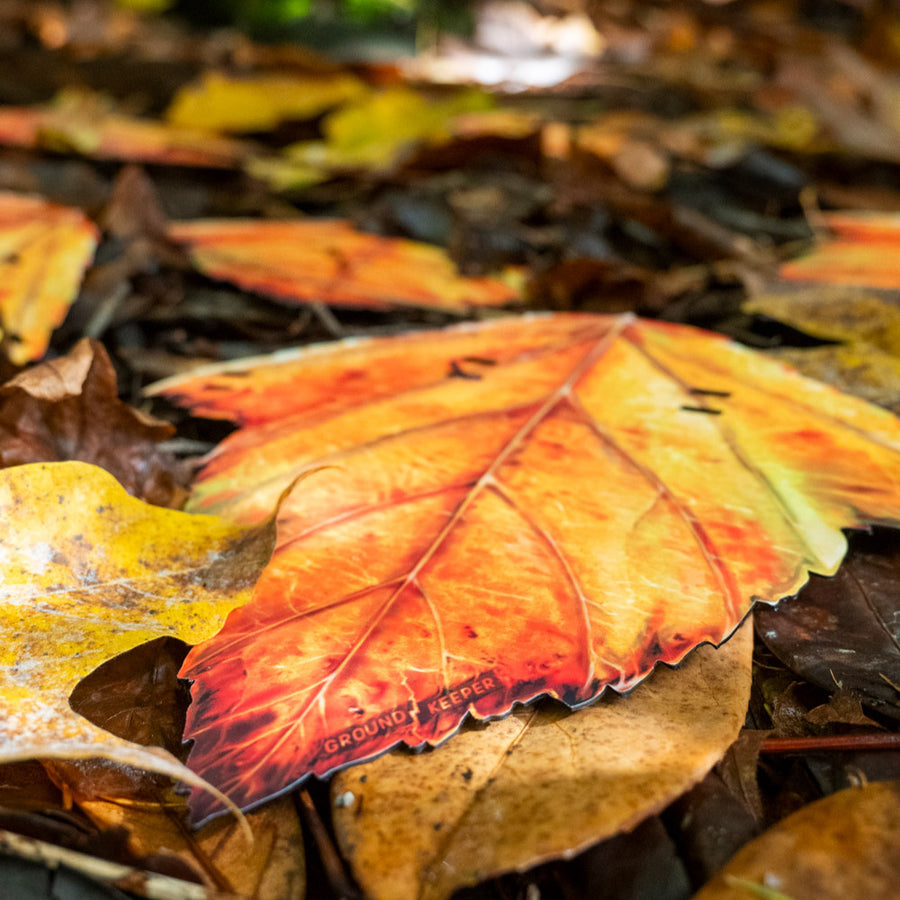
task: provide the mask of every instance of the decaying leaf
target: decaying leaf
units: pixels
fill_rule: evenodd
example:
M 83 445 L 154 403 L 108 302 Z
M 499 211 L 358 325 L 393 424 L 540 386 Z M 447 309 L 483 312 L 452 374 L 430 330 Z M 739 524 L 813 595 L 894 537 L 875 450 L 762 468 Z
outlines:
M 180 505 L 185 493 L 174 480 L 175 462 L 155 446 L 175 431 L 169 423 L 148 416 L 118 400 L 115 370 L 100 342 L 83 339 L 65 356 L 43 363 L 23 372 L 0 387 L 0 465 L 6 467 L 35 462 L 78 460 L 98 465 L 113 474 L 131 494 L 151 503 L 166 506 Z
M 548 694 L 574 706 L 592 700 L 606 686 L 627 691 L 661 661 L 675 663 L 702 641 L 717 643 L 730 634 L 755 600 L 773 602 L 800 589 L 810 572 L 834 573 L 847 547 L 841 528 L 900 519 L 895 471 L 900 458 L 900 423 L 891 414 L 828 388 L 719 336 L 685 327 L 613 316 L 563 315 L 516 318 L 409 336 L 342 343 L 209 369 L 156 387 L 207 415 L 237 419 L 244 427 L 221 445 L 198 480 L 191 506 L 257 522 L 299 473 L 322 467 L 281 507 L 276 550 L 248 605 L 233 613 L 218 636 L 193 648 L 182 674 L 194 681 L 187 733 L 195 742 L 190 764 L 247 806 L 312 773 L 321 775 L 397 744 L 438 743 L 456 730 L 467 712 L 483 718 L 508 712 L 513 703 Z M 202 818 L 214 808 L 197 797 L 195 811 Z
M 209 71 L 204 73 L 199 83 L 185 86 L 178 91 L 166 113 L 166 120 L 179 127 L 201 128 L 213 131 L 248 132 L 272 130 L 283 120 L 312 118 L 339 104 L 359 97 L 367 92 L 365 84 L 350 73 L 338 72 L 305 77 L 276 74 L 261 74 L 250 77 L 233 77 L 221 72 Z
M 896 849 L 900 835 L 900 782 L 888 781 L 844 790 L 800 809 L 741 850 L 723 870 L 696 895 L 696 900 L 746 900 L 753 897 L 786 898 L 793 900 L 846 900 L 850 898 L 891 898 L 895 896 L 900 872 L 900 861 Z
M 164 634 L 195 642 L 213 634 L 231 608 L 247 601 L 250 589 L 271 548 L 272 529 L 267 523 L 252 531 L 210 516 L 198 516 L 150 506 L 128 495 L 112 476 L 97 467 L 78 462 L 20 465 L 0 471 L 0 509 L 6 525 L 0 546 L 4 600 L 0 615 L 3 651 L 0 655 L 0 763 L 36 758 L 84 759 L 100 757 L 186 781 L 196 786 L 203 783 L 165 750 L 137 745 L 97 727 L 72 711 L 67 699 L 80 678 L 117 653 Z
M 816 338 L 839 343 L 813 347 L 776 349 L 773 353 L 803 372 L 870 401 L 900 412 L 900 306 L 863 289 L 823 285 L 818 287 L 757 296 L 743 305 L 746 312 L 760 314 L 787 324 Z
M 756 613 L 759 634 L 773 653 L 795 672 L 830 691 L 840 688 L 861 696 L 868 705 L 895 719 L 900 718 L 900 627 L 897 598 L 900 587 L 900 553 L 892 545 L 889 537 L 859 539 L 835 577 L 830 579 L 812 578 L 799 594 L 774 609 L 759 608 Z
M 101 97 L 79 90 L 64 92 L 52 103 L 43 107 L 0 107 L 0 145 L 74 153 L 96 159 L 126 160 L 167 165 L 230 169 L 239 167 L 250 154 L 252 147 L 249 143 L 197 128 L 176 126 L 148 119 L 141 119 L 115 113 Z
M 21 365 L 41 357 L 48 347 L 51 331 L 61 323 L 77 293 L 85 270 L 92 259 L 98 236 L 97 228 L 78 210 L 49 203 L 38 198 L 3 192 L 0 196 L 0 318 L 7 355 L 14 364 Z
M 865 353 L 872 349 L 900 358 L 900 306 L 871 293 L 837 288 L 818 288 L 779 294 L 767 294 L 755 297 L 744 304 L 745 311 L 768 316 L 822 340 L 864 345 L 860 352 Z
M 253 847 L 249 848 L 236 822 L 229 818 L 209 823 L 198 831 L 192 831 L 186 824 L 186 802 L 174 798 L 168 803 L 125 804 L 105 801 L 89 801 L 78 804 L 95 823 L 105 828 L 120 827 L 127 830 L 129 850 L 139 857 L 152 856 L 160 852 L 177 857 L 192 867 L 207 887 L 226 891 L 247 900 L 303 900 L 305 893 L 305 862 L 303 836 L 299 816 L 291 798 L 282 798 L 248 814 L 247 819 L 254 836 Z
M 900 289 L 900 270 L 895 262 L 900 244 L 900 215 L 871 213 L 831 213 L 824 216 L 825 223 L 832 232 L 832 236 L 818 244 L 810 253 L 785 263 L 780 270 L 780 275 L 784 280 L 822 282 L 833 285 L 841 284 L 886 289 Z
M 372 900 L 440 900 L 456 889 L 513 869 L 524 869 L 551 858 L 571 856 L 588 845 L 631 828 L 701 779 L 737 736 L 745 717 L 751 679 L 752 636 L 746 624 L 723 647 L 702 647 L 675 671 L 659 669 L 631 695 L 603 697 L 597 704 L 574 712 L 552 702 L 520 710 L 506 719 L 464 732 L 433 752 L 414 755 L 399 751 L 338 774 L 332 782 L 333 816 L 338 838 L 358 881 Z
M 388 238 L 361 232 L 345 221 L 312 219 L 296 221 L 208 220 L 172 224 L 168 236 L 185 245 L 195 266 L 206 275 L 289 302 L 322 302 L 339 306 L 385 309 L 400 306 L 426 307 L 451 312 L 463 312 L 472 307 L 505 305 L 518 299 L 517 289 L 498 279 L 460 277 L 453 261 L 438 247 L 402 239 Z

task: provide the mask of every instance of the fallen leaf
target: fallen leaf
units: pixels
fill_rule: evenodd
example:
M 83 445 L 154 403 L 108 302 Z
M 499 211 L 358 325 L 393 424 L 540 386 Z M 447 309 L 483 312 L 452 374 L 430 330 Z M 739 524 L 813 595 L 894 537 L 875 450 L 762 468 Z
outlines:
M 870 293 L 841 289 L 824 290 L 817 289 L 757 296 L 743 304 L 744 311 L 768 316 L 822 340 L 865 344 L 865 352 L 872 348 L 900 358 L 900 308 L 896 304 Z
M 770 351 L 771 355 L 794 367 L 807 376 L 821 380 L 872 403 L 876 403 L 900 415 L 900 360 L 875 348 L 854 344 L 850 345 L 828 345 L 805 348 L 781 348 Z
M 313 773 L 322 775 L 398 744 L 438 743 L 455 731 L 468 712 L 482 718 L 507 713 L 513 705 L 547 693 L 573 706 L 589 702 L 606 686 L 628 691 L 660 661 L 675 663 L 700 642 L 718 643 L 732 632 L 755 600 L 773 602 L 798 590 L 812 571 L 834 574 L 847 547 L 841 528 L 899 521 L 900 504 L 894 472 L 900 459 L 900 423 L 891 414 L 817 383 L 718 335 L 630 316 L 544 315 L 368 341 L 353 341 L 208 369 L 155 388 L 206 415 L 235 418 L 245 426 L 220 445 L 197 482 L 190 507 L 257 522 L 298 474 L 322 467 L 281 507 L 276 551 L 254 591 L 253 602 L 232 614 L 220 634 L 192 649 L 181 674 L 194 681 L 186 734 L 195 741 L 190 765 L 248 806 Z M 215 808 L 197 797 L 195 811 L 201 819 Z
M 591 844 L 630 829 L 702 779 L 737 736 L 744 721 L 751 682 L 752 630 L 746 624 L 721 648 L 702 647 L 675 671 L 660 668 L 632 694 L 606 696 L 592 706 L 573 712 L 551 702 L 524 709 L 503 720 L 464 732 L 433 752 L 414 755 L 398 751 L 338 774 L 332 781 L 333 819 L 339 843 L 367 897 L 377 900 L 440 900 L 458 889 L 508 871 L 525 869 L 545 860 L 573 855 Z
M 97 159 L 125 160 L 155 164 L 227 169 L 238 168 L 254 149 L 250 143 L 197 128 L 176 126 L 148 119 L 142 119 L 114 113 L 99 96 L 79 90 L 62 93 L 51 105 L 33 107 L 0 107 L 0 145 L 77 154 Z
M 247 132 L 272 130 L 283 120 L 312 118 L 341 103 L 358 98 L 369 90 L 364 83 L 350 73 L 334 73 L 302 77 L 268 73 L 236 78 L 215 70 L 204 72 L 199 83 L 184 86 L 177 92 L 165 114 L 168 123 L 181 127 L 201 128 L 212 131 Z
M 294 145 L 286 150 L 292 160 L 332 168 L 386 169 L 396 163 L 403 152 L 416 143 L 449 139 L 452 134 L 452 121 L 456 116 L 488 109 L 493 105 L 490 95 L 470 89 L 454 94 L 445 99 L 435 100 L 407 87 L 398 87 L 366 95 L 327 116 L 322 125 L 325 141 Z
M 369 92 L 347 103 L 324 118 L 321 124 L 324 140 L 293 143 L 277 155 L 253 157 L 248 164 L 248 172 L 278 190 L 300 187 L 328 179 L 333 173 L 351 170 L 390 171 L 418 146 L 447 142 L 455 136 L 454 121 L 461 117 L 461 134 L 475 126 L 467 115 L 491 109 L 492 101 L 488 94 L 473 90 L 463 91 L 439 101 L 407 87 L 397 87 L 378 92 Z
M 292 798 L 285 797 L 249 813 L 246 817 L 254 836 L 253 847 L 249 848 L 235 820 L 217 820 L 193 832 L 185 821 L 187 812 L 186 801 L 175 798 L 167 804 L 123 804 L 106 801 L 88 801 L 78 804 L 94 823 L 106 829 L 118 827 L 127 830 L 129 850 L 139 857 L 152 857 L 160 852 L 177 857 L 190 865 L 208 888 L 226 891 L 247 900 L 303 900 L 306 885 L 303 835 L 299 817 Z
M 788 897 L 792 900 L 845 900 L 852 897 L 887 898 L 895 896 L 900 870 L 900 861 L 896 849 L 900 835 L 900 781 L 873 783 L 861 788 L 850 788 L 803 807 L 742 849 L 724 869 L 696 895 L 695 900 L 746 900 L 753 897 Z
M 459 275 L 455 263 L 438 247 L 403 239 L 388 238 L 357 231 L 348 221 L 333 219 L 273 221 L 231 219 L 174 223 L 169 230 L 170 239 L 185 245 L 195 266 L 208 276 L 291 303 L 320 302 L 341 306 L 386 309 L 399 306 L 423 307 L 462 313 L 472 307 L 505 305 L 518 299 L 518 290 L 501 280 L 485 278 L 467 278 Z
M 0 317 L 7 355 L 14 364 L 21 365 L 41 357 L 46 351 L 52 330 L 61 323 L 77 293 L 85 270 L 92 259 L 98 236 L 97 228 L 78 210 L 49 203 L 40 199 L 7 192 L 0 192 L 0 298 Z
M 829 286 L 760 295 L 742 305 L 745 312 L 767 316 L 819 339 L 841 343 L 812 347 L 775 349 L 772 353 L 807 374 L 872 402 L 900 411 L 900 307 L 863 289 Z
M 219 519 L 152 507 L 132 497 L 104 470 L 79 462 L 21 465 L 0 471 L 0 509 L 7 524 L 2 543 L 3 605 L 0 622 L 4 650 L 0 654 L 0 763 L 31 759 L 103 759 L 170 776 L 202 788 L 203 782 L 163 749 L 141 746 L 112 735 L 72 711 L 67 698 L 79 679 L 116 654 L 164 634 L 196 642 L 214 633 L 230 609 L 248 600 L 250 588 L 271 547 L 272 528 L 267 524 L 252 531 Z
M 745 844 L 758 835 L 759 831 L 754 813 L 743 799 L 731 790 L 717 770 L 713 770 L 700 782 L 672 804 L 666 812 L 666 821 L 690 875 L 691 883 L 696 886 L 706 883 Z M 733 743 L 716 769 L 721 768 L 733 751 Z M 756 772 L 755 768 L 752 775 L 755 781 Z
M 118 399 L 116 373 L 102 344 L 83 338 L 67 355 L 38 365 L 21 373 L 0 387 L 0 466 L 6 467 L 35 462 L 78 460 L 100 466 L 115 476 L 132 495 L 161 506 L 179 506 L 186 492 L 175 480 L 176 462 L 157 448 L 158 443 L 171 436 L 174 430 L 170 423 L 148 416 Z
M 790 281 L 823 282 L 832 285 L 851 285 L 894 290 L 900 288 L 900 273 L 896 264 L 896 256 L 900 242 L 900 215 L 880 213 L 833 213 L 823 215 L 824 223 L 834 236 L 823 240 L 809 253 L 782 264 L 779 273 L 781 278 Z
M 900 589 L 900 552 L 894 547 L 892 535 L 855 541 L 846 561 L 833 579 L 812 578 L 799 594 L 773 609 L 759 608 L 756 613 L 758 633 L 772 652 L 794 672 L 832 692 L 839 688 L 861 696 L 867 705 L 894 719 L 900 719 L 900 625 L 897 614 L 897 596 Z

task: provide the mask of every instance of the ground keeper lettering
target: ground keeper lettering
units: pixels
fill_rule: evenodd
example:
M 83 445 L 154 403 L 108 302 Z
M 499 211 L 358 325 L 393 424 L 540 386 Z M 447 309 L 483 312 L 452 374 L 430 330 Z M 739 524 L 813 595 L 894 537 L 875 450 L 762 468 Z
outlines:
M 411 703 L 374 716 L 325 739 L 321 745 L 321 753 L 326 756 L 338 754 L 343 750 L 359 747 L 374 741 L 381 736 L 416 723 L 426 724 L 443 713 L 464 708 L 479 698 L 499 689 L 501 684 L 492 671 L 467 680 L 447 689 L 443 689 L 422 701 L 417 708 Z
M 414 721 L 411 710 L 406 707 L 398 707 L 390 711 L 371 718 L 361 723 L 324 740 L 322 744 L 322 750 L 325 755 L 333 755 L 344 749 L 360 746 L 380 736 L 410 724 Z
M 466 706 L 480 697 L 493 692 L 500 687 L 499 681 L 492 671 L 458 684 L 452 688 L 442 690 L 421 702 L 418 713 L 418 721 L 423 724 L 445 712 L 458 709 Z

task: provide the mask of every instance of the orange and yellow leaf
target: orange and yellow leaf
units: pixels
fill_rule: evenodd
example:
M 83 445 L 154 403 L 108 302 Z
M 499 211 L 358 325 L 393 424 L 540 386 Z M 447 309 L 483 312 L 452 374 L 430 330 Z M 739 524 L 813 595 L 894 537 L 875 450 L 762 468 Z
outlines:
M 33 197 L 0 192 L 0 321 L 9 358 L 17 366 L 43 357 L 49 343 L 51 333 L 63 320 L 79 289 L 83 275 L 93 256 L 98 237 L 97 228 L 79 210 L 54 204 Z
M 779 273 L 781 278 L 791 281 L 807 281 L 838 285 L 847 285 L 894 290 L 900 289 L 900 267 L 897 263 L 897 255 L 900 250 L 900 215 L 868 213 L 834 213 L 825 215 L 825 221 L 833 235 L 819 244 L 809 253 L 785 263 Z
M 248 605 L 232 613 L 220 634 L 192 649 L 182 673 L 194 682 L 187 734 L 194 742 L 190 765 L 244 805 L 252 805 L 305 777 L 375 756 L 397 743 L 438 743 L 454 732 L 468 712 L 485 719 L 545 693 L 578 707 L 606 688 L 630 690 L 659 662 L 677 663 L 700 642 L 719 643 L 733 631 L 755 601 L 774 602 L 799 590 L 811 572 L 834 574 L 847 548 L 843 528 L 900 522 L 900 422 L 891 414 L 827 387 L 719 336 L 678 325 L 611 316 L 561 315 L 508 319 L 403 337 L 341 343 L 215 368 L 157 388 L 205 414 L 233 418 L 243 426 L 214 452 L 197 484 L 191 506 L 251 523 L 264 517 L 297 474 L 325 466 L 304 480 L 280 509 L 276 549 Z M 202 818 L 214 805 L 197 797 L 194 810 Z
M 516 289 L 500 279 L 460 277 L 455 264 L 441 248 L 409 240 L 383 237 L 360 232 L 345 220 L 314 219 L 281 221 L 247 220 L 203 220 L 172 224 L 168 235 L 187 249 L 195 266 L 208 276 L 291 303 L 322 302 L 338 306 L 384 309 L 400 306 L 431 308 L 449 312 L 464 312 L 472 307 L 505 305 L 519 299 Z
M 155 164 L 213 168 L 238 168 L 252 151 L 249 143 L 195 127 L 181 126 L 114 113 L 98 96 L 79 91 L 64 93 L 52 104 L 38 107 L 0 107 L 0 145 L 74 153 L 96 159 L 125 160 Z

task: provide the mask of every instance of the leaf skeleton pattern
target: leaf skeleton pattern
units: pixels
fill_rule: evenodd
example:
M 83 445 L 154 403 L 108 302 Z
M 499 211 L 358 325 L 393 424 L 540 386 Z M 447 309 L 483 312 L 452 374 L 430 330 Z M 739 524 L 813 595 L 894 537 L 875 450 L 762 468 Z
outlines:
M 267 514 L 284 487 L 302 471 L 328 466 L 297 486 L 280 511 L 278 545 L 249 605 L 232 613 L 219 636 L 193 649 L 181 673 L 195 682 L 187 735 L 195 740 L 190 764 L 243 805 L 252 805 L 308 776 L 379 754 L 397 743 L 437 743 L 454 732 L 467 713 L 490 718 L 544 693 L 577 707 L 605 689 L 630 690 L 659 662 L 678 663 L 694 645 L 725 640 L 756 600 L 773 602 L 799 589 L 811 571 L 833 574 L 847 547 L 841 529 L 900 519 L 900 425 L 890 414 L 802 377 L 778 363 L 700 330 L 624 316 L 556 315 L 508 319 L 404 337 L 345 342 L 263 360 L 241 361 L 239 379 L 222 366 L 157 388 L 204 412 L 245 422 L 212 456 L 195 489 L 191 507 L 254 522 Z M 423 717 L 422 702 L 483 677 L 496 678 L 498 688 Z M 364 725 L 397 708 L 409 713 L 394 731 Z M 454 376 L 453 361 L 492 360 L 477 367 L 478 379 Z M 343 753 L 322 752 L 326 741 L 345 734 Z M 209 801 L 194 797 L 198 817 L 214 812 Z

